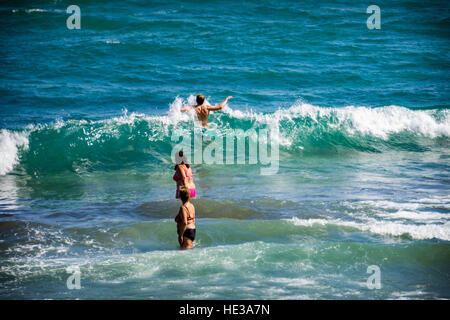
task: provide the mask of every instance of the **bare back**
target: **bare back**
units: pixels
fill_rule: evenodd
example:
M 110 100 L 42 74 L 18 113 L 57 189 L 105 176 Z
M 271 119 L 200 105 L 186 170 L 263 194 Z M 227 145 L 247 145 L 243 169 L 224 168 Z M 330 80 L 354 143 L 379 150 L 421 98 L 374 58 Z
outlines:
M 184 107 L 179 110 L 182 112 L 186 112 L 194 108 L 195 111 L 197 115 L 199 121 L 204 128 L 208 127 L 208 119 L 210 112 L 210 111 L 214 111 L 221 110 L 226 104 L 228 100 L 232 98 L 232 96 L 228 96 L 223 102 L 218 105 L 213 106 L 209 105 L 205 105 L 205 101 L 203 95 L 199 95 L 197 98 L 197 103 L 199 103 L 195 106 L 192 106 Z M 198 100 L 199 96 L 203 97 L 203 99 Z
M 203 127 L 207 127 L 208 125 L 208 120 L 210 111 L 207 106 L 203 105 L 198 105 L 200 106 L 195 106 L 195 109 L 194 109 L 197 115 L 198 119 L 201 123 Z
M 187 224 L 186 229 L 195 229 L 195 207 L 189 202 L 188 202 L 181 207 L 180 209 L 181 211 L 183 206 L 186 210 L 187 218 Z

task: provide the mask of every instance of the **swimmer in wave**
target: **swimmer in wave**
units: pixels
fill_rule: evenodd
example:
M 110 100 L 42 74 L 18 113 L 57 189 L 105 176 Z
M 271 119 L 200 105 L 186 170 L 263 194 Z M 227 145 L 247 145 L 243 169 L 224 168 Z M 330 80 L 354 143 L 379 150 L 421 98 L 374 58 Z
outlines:
M 210 111 L 214 111 L 221 110 L 226 104 L 228 100 L 232 98 L 232 96 L 228 96 L 223 102 L 218 105 L 214 106 L 208 105 L 205 104 L 205 98 L 203 94 L 198 94 L 196 97 L 196 101 L 197 105 L 185 107 L 180 109 L 181 112 L 186 112 L 194 108 L 195 111 L 197 115 L 198 119 L 204 129 L 208 127 L 208 120 L 210 112 Z

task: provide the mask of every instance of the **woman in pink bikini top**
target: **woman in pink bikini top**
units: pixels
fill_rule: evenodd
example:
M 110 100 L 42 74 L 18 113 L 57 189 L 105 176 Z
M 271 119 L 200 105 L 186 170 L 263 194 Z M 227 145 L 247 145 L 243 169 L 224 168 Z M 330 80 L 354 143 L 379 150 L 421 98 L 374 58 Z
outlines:
M 175 167 L 175 173 L 172 179 L 177 183 L 176 198 L 178 199 L 180 198 L 179 193 L 180 187 L 185 186 L 190 192 L 190 198 L 195 198 L 196 194 L 195 185 L 193 181 L 193 176 L 192 169 L 188 163 L 186 158 L 184 155 L 183 151 L 179 151 L 178 155 L 180 159 L 176 162 L 178 163 Z

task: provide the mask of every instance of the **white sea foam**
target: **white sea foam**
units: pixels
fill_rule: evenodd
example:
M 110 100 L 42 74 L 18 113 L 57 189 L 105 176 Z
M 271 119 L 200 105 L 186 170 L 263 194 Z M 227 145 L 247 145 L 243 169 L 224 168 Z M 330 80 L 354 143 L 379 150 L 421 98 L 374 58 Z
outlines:
M 414 299 L 412 300 L 422 299 L 423 296 L 428 294 L 430 294 L 421 290 L 413 290 L 415 291 L 410 291 L 394 292 L 391 294 L 393 299 L 400 300 L 407 300 Z
M 398 236 L 405 234 L 409 234 L 413 239 L 431 239 L 435 238 L 450 241 L 450 222 L 446 222 L 441 224 L 404 224 L 399 222 L 389 221 L 381 221 L 373 219 L 367 219 L 367 221 L 362 222 L 346 221 L 338 219 L 301 219 L 294 217 L 287 221 L 289 221 L 298 226 L 305 226 L 310 227 L 314 225 L 334 225 L 350 227 L 358 229 L 362 231 L 366 231 L 378 234 Z
M 380 217 L 395 219 L 406 219 L 416 221 L 438 222 L 447 220 L 450 216 L 447 214 L 442 214 L 442 213 L 422 211 L 418 212 L 414 211 L 401 210 L 394 213 L 377 213 L 376 215 Z
M 35 9 L 26 9 L 25 11 L 26 13 L 41 12 L 48 12 L 48 10 L 37 8 L 33 8 Z
M 270 282 L 274 282 L 277 283 L 290 287 L 299 287 L 299 288 L 307 286 L 312 286 L 316 285 L 316 281 L 312 280 L 313 279 L 299 278 L 282 278 L 278 277 L 270 280 Z
M 18 163 L 19 159 L 18 153 L 20 147 L 28 150 L 28 134 L 24 132 L 11 132 L 3 128 L 0 132 L 0 175 L 4 175 L 13 170 L 14 166 Z
M 181 108 L 186 107 L 190 105 L 195 105 L 195 98 L 191 95 L 186 101 L 180 97 L 178 95 L 175 99 L 169 106 L 169 111 L 166 116 L 170 124 L 176 124 L 181 121 L 188 121 L 193 119 L 193 114 L 191 113 L 184 113 L 180 111 Z
M 302 102 L 298 102 L 287 109 L 280 109 L 273 113 L 264 114 L 251 111 L 246 111 L 234 110 L 230 108 L 224 108 L 224 112 L 235 118 L 242 119 L 246 118 L 265 123 L 278 122 L 281 120 L 293 121 L 297 117 L 308 118 L 315 122 L 324 119 L 333 118 L 334 121 L 328 123 L 329 127 L 343 127 L 349 134 L 357 134 L 370 135 L 387 140 L 390 134 L 402 132 L 410 132 L 432 138 L 440 136 L 450 137 L 450 116 L 448 110 L 444 110 L 442 119 L 438 120 L 432 115 L 435 110 L 414 110 L 399 106 L 394 105 L 376 108 L 350 106 L 339 108 L 326 108 L 316 106 Z
M 24 12 L 28 14 L 39 13 L 66 13 L 66 10 L 64 9 L 55 9 L 57 8 L 49 9 L 35 8 L 31 8 L 29 9 L 12 9 L 11 12 L 13 13 L 17 13 Z
M 427 221 L 428 222 L 446 222 L 450 218 L 450 214 L 437 212 L 433 211 L 433 206 L 436 205 L 448 207 L 448 201 L 444 198 L 442 199 L 434 198 L 430 199 L 412 200 L 408 202 L 396 202 L 384 200 L 378 200 L 376 201 L 372 200 L 360 201 L 355 203 L 347 202 L 344 204 L 354 209 L 359 209 L 357 213 L 351 215 L 357 218 L 362 216 L 364 211 L 367 211 L 367 206 L 374 210 L 373 214 L 379 217 L 383 217 L 385 219 L 406 219 L 421 222 Z

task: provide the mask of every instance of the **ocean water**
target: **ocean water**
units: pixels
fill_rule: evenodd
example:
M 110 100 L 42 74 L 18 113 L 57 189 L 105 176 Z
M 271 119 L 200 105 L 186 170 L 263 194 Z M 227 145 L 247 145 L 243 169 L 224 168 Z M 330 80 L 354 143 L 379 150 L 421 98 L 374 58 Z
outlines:
M 95 1 L 2 1 L 0 5 L 0 170 L 0 299 L 446 299 L 450 298 L 450 40 L 450 6 L 448 1 L 376 1 L 381 10 L 381 29 L 369 30 L 366 24 L 369 2 L 343 1 Z M 193 202 L 197 211 L 195 249 L 178 251 L 174 218 L 180 204 L 175 198 L 171 153 L 177 141 L 172 138 L 180 129 L 186 137 L 194 137 L 193 114 L 181 114 L 178 108 L 192 104 L 199 91 L 214 105 L 229 95 L 233 96 L 224 109 L 210 115 L 217 139 L 234 130 L 273 130 L 279 153 L 278 169 L 275 175 L 261 175 L 262 163 L 228 164 L 192 164 L 198 197 Z M 66 25 L 69 4 L 81 7 L 81 29 L 69 30 Z M 379 267 L 381 289 L 368 288 L 369 266 Z M 73 270 L 79 270 L 81 289 L 69 289 L 66 283 Z

